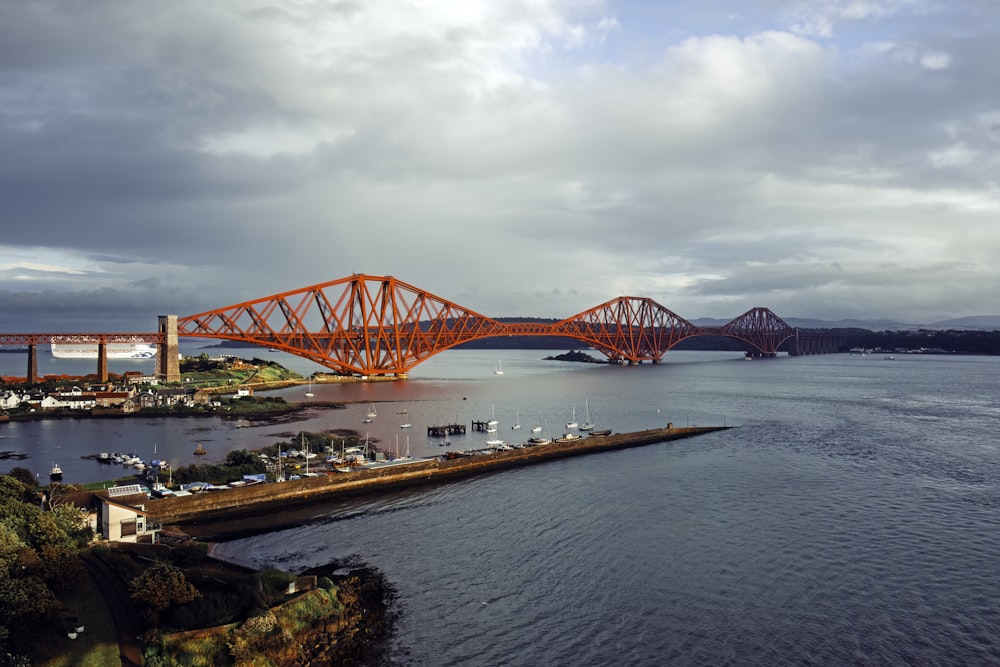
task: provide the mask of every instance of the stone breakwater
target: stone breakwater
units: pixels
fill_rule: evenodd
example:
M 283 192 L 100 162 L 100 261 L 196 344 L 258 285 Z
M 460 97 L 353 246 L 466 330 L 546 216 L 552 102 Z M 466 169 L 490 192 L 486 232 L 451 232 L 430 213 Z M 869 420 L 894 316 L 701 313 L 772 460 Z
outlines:
M 566 442 L 555 442 L 448 459 L 433 458 L 384 467 L 364 468 L 349 472 L 200 493 L 194 496 L 153 499 L 145 502 L 145 509 L 152 518 L 163 525 L 180 525 L 237 518 L 316 502 L 396 490 L 408 486 L 446 482 L 457 478 L 539 463 L 559 458 L 648 445 L 700 435 L 732 428 L 725 426 L 666 428 L 600 436 L 588 436 Z

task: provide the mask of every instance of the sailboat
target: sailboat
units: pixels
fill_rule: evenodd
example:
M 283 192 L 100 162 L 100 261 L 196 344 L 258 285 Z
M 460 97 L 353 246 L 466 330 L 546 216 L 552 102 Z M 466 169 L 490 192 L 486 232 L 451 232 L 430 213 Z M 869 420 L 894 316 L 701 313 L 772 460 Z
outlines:
M 548 426 L 546 421 L 546 436 L 538 435 L 533 435 L 528 439 L 527 443 L 530 445 L 542 445 L 552 443 L 551 438 L 548 434 Z M 539 432 L 542 430 L 540 425 L 537 427 Z M 536 433 L 535 428 L 533 428 L 531 432 Z
M 571 429 L 578 428 L 578 423 L 575 416 L 575 405 L 572 410 L 572 420 L 566 423 L 566 428 Z
M 375 408 L 373 403 L 372 403 L 368 412 L 363 420 L 362 419 L 363 423 L 371 423 L 377 415 Z
M 495 367 L 494 373 L 497 375 L 503 375 L 503 372 L 501 363 L 498 359 L 496 366 Z
M 495 417 L 495 404 L 493 404 L 492 409 L 492 415 L 491 419 L 487 421 L 487 427 L 494 427 L 498 424 L 498 420 Z
M 594 425 L 591 420 L 589 409 L 589 403 L 585 398 L 586 414 L 586 421 L 578 428 L 583 431 L 588 431 L 593 429 Z
M 516 413 L 515 422 L 512 426 L 512 430 L 518 430 L 521 428 L 521 424 L 519 422 L 519 412 L 516 408 Z
M 309 382 L 309 386 L 308 390 L 305 394 L 306 397 L 314 397 L 314 393 L 312 391 L 312 378 L 310 375 Z
M 309 451 L 308 446 L 305 439 L 305 434 L 306 433 L 302 432 L 300 441 L 305 461 L 305 475 L 310 477 L 309 466 L 309 459 L 312 458 Z

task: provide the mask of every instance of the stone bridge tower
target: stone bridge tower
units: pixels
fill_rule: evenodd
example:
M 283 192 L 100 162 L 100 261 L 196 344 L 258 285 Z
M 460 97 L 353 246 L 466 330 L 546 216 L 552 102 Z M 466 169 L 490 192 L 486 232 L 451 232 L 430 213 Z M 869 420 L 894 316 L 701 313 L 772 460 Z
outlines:
M 179 364 L 178 325 L 178 315 L 160 315 L 158 319 L 158 330 L 163 336 L 163 341 L 158 350 L 156 369 L 158 379 L 163 382 L 179 382 L 181 378 Z

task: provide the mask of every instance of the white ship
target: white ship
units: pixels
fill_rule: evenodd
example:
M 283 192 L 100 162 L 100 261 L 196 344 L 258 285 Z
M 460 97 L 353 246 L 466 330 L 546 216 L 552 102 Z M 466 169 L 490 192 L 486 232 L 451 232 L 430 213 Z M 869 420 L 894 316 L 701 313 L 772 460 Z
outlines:
M 154 358 L 156 354 L 156 346 L 144 343 L 106 343 L 106 354 L 108 359 L 122 359 L 141 360 Z M 98 343 L 57 342 L 53 341 L 51 345 L 51 353 L 54 358 L 65 359 L 98 359 Z

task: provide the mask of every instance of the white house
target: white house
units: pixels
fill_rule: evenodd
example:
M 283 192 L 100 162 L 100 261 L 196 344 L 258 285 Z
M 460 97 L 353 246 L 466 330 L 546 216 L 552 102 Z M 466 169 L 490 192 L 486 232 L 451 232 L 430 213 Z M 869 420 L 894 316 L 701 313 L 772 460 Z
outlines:
M 8 410 L 17 408 L 25 398 L 21 394 L 8 390 L 0 392 L 0 409 Z
M 138 485 L 129 485 L 120 487 L 113 487 L 97 494 L 100 504 L 98 511 L 98 525 L 101 538 L 113 542 L 155 542 L 160 526 L 153 521 L 144 510 L 144 502 L 147 498 Z
M 75 410 L 88 410 L 94 408 L 96 404 L 96 398 L 94 393 L 84 393 L 77 389 L 76 391 L 56 393 L 50 394 L 42 403 L 42 408 L 57 407 L 63 407 Z M 52 406 L 46 404 L 48 398 L 55 402 Z

